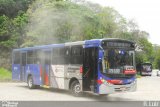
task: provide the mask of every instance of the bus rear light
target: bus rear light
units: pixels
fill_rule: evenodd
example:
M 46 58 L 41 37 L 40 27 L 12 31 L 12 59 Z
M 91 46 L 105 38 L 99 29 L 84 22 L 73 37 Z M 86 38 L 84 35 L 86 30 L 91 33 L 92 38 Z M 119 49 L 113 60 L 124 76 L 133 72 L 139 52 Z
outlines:
M 83 68 L 84 67 L 80 66 L 80 71 L 81 75 L 83 72 Z

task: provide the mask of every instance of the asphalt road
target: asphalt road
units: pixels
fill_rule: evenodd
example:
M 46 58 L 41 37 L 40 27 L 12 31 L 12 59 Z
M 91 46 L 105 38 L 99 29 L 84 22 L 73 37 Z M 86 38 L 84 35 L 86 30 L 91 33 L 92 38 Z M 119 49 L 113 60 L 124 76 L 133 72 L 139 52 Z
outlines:
M 83 96 L 79 97 L 75 97 L 71 95 L 68 91 L 52 89 L 41 88 L 39 89 L 32 89 L 34 90 L 28 89 L 28 88 L 26 83 L 0 83 L 0 101 L 8 100 L 11 101 L 160 101 L 160 77 L 157 77 L 154 71 L 153 74 L 151 77 L 146 77 L 138 78 L 137 83 L 137 90 L 136 92 L 132 92 L 120 93 L 111 94 L 105 97 L 101 97 L 97 95 L 89 94 L 84 94 Z

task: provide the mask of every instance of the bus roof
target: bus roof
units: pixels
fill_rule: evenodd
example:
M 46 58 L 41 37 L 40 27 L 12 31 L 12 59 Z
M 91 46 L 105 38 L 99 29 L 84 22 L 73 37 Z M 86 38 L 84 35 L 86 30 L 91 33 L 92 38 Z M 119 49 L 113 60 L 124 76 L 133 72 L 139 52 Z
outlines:
M 148 62 L 144 62 L 146 63 L 142 63 L 142 65 L 152 65 L 152 63 Z
M 134 43 L 134 42 L 128 40 L 116 38 L 105 38 L 101 39 L 95 39 L 80 41 L 72 42 L 68 42 L 59 44 L 55 44 L 43 45 L 30 47 L 15 49 L 12 50 L 15 51 L 26 51 L 34 49 L 41 49 L 41 48 L 45 49 L 53 47 L 62 47 L 66 46 L 79 45 L 86 45 L 86 46 L 90 44 L 92 46 L 96 46 L 100 45 L 101 41 L 125 41 L 129 42 Z
M 124 41 L 132 43 L 136 43 L 134 42 L 129 40 L 116 38 L 105 38 L 100 40 L 104 41 L 102 40 L 107 41 Z

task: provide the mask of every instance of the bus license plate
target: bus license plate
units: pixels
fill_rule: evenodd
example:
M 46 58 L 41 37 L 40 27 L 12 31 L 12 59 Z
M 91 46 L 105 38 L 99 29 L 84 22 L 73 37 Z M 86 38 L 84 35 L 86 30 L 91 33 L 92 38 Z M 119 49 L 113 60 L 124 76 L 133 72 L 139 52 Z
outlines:
M 121 87 L 120 90 L 125 91 L 126 89 L 126 87 Z

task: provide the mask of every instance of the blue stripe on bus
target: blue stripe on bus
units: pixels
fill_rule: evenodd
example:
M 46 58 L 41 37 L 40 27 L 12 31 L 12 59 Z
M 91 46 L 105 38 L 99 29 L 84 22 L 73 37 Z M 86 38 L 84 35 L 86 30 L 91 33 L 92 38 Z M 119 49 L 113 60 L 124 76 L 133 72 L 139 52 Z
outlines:
M 95 40 L 86 40 L 85 43 L 85 48 L 94 47 L 99 47 L 97 46 L 101 45 L 101 40 L 97 39 Z
M 12 51 L 24 51 L 22 52 L 30 50 L 39 49 L 45 50 L 46 49 L 52 48 L 56 47 L 54 48 L 59 47 L 64 47 L 66 45 L 64 44 L 54 44 L 50 45 L 46 45 L 40 46 L 29 47 L 25 48 L 15 49 Z

